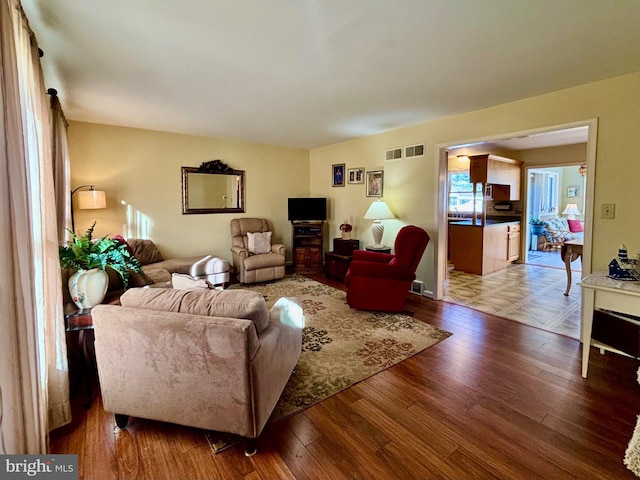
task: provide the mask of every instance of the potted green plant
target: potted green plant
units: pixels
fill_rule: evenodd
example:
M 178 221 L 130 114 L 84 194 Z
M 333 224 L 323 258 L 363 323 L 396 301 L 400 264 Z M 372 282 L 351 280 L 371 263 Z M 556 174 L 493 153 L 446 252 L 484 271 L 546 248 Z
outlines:
M 141 265 L 136 258 L 130 254 L 126 244 L 106 236 L 96 240 L 93 239 L 93 233 L 96 223 L 91 226 L 81 237 L 70 231 L 73 239 L 59 247 L 60 264 L 64 268 L 77 271 L 69 279 L 69 290 L 73 301 L 80 308 L 90 308 L 102 302 L 107 291 L 108 283 L 107 267 L 112 268 L 122 279 L 125 290 L 126 289 L 130 272 L 141 272 Z
M 548 223 L 538 218 L 534 218 L 532 217 L 529 222 L 531 226 L 531 233 L 534 235 L 540 235 L 544 234 L 544 230 Z

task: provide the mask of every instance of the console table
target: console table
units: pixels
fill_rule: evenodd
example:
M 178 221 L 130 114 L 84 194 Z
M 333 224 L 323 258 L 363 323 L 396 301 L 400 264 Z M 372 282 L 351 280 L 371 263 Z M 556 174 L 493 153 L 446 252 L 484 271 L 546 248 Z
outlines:
M 606 272 L 594 272 L 581 280 L 578 285 L 582 287 L 583 303 L 581 328 L 582 354 L 582 377 L 587 377 L 590 346 L 595 346 L 603 351 L 609 351 L 620 354 L 627 354 L 616 349 L 593 340 L 592 335 L 594 310 L 599 309 L 635 316 L 640 316 L 640 281 L 622 281 L 609 278 Z

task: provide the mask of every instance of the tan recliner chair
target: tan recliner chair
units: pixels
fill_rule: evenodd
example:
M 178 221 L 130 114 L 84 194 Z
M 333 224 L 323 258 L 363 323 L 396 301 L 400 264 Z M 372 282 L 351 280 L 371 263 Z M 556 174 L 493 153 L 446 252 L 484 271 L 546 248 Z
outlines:
M 248 290 L 180 290 L 165 288 L 131 288 L 120 297 L 121 305 L 97 305 L 91 311 L 95 330 L 95 351 L 104 409 L 115 414 L 116 425 L 126 429 L 129 416 L 236 434 L 247 438 L 246 455 L 256 452 L 256 440 L 267 423 L 300 357 L 304 314 L 299 300 L 282 297 L 269 309 L 262 295 Z
M 259 233 L 272 232 L 267 220 L 262 218 L 240 218 L 231 220 L 230 225 L 232 240 L 232 245 L 231 249 L 234 267 L 240 283 L 247 284 L 270 281 L 285 277 L 285 246 L 281 244 L 271 244 L 270 250 L 266 253 L 255 253 L 251 252 L 247 233 Z

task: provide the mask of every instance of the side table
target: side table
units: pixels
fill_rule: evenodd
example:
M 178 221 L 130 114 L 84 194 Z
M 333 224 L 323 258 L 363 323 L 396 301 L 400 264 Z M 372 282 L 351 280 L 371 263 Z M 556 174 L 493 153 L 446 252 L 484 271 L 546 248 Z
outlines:
M 91 314 L 91 308 L 80 309 L 73 303 L 69 303 L 64 305 L 65 330 L 68 334 L 67 341 L 70 335 L 77 333 L 77 344 L 82 353 L 84 368 L 83 374 L 85 386 L 85 397 L 83 403 L 83 409 L 89 409 L 91 405 L 93 397 L 93 383 L 96 376 L 95 352 L 93 351 L 94 337 L 94 331 L 93 320 Z M 106 296 L 103 302 L 110 304 L 119 304 L 120 292 Z
M 327 252 L 325 255 L 325 275 L 328 277 L 332 277 L 344 281 L 351 261 L 353 257 L 352 255 L 340 255 L 334 252 Z
M 65 329 L 68 334 L 72 334 L 77 332 L 77 344 L 82 353 L 84 367 L 82 374 L 85 385 L 85 397 L 83 403 L 83 408 L 88 409 L 92 404 L 93 381 L 95 366 L 93 355 L 89 353 L 89 348 L 93 346 L 94 337 L 93 334 L 93 322 L 90 308 L 80 309 L 74 304 L 67 304 L 64 309 Z

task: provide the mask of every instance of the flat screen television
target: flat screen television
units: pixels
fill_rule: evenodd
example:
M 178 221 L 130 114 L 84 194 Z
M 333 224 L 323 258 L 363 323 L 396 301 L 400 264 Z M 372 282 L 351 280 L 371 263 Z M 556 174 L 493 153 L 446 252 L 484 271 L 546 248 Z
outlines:
M 327 215 L 326 202 L 326 198 L 288 198 L 288 217 L 289 221 L 325 221 Z

